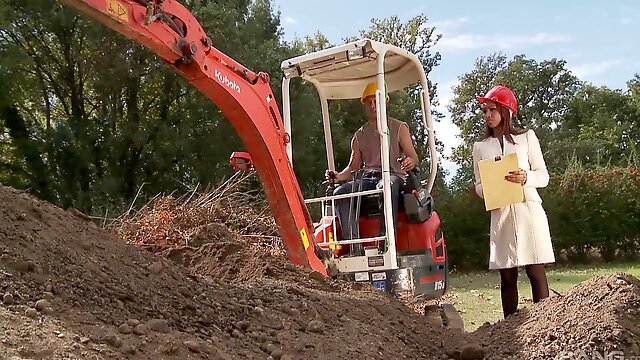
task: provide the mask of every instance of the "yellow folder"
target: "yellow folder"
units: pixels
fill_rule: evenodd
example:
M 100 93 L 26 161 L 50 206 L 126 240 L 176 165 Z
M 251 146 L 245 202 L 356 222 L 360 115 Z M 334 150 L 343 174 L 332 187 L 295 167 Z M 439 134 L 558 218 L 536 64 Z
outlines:
M 487 211 L 499 208 L 524 201 L 523 188 L 521 184 L 508 181 L 504 178 L 511 171 L 515 171 L 519 169 L 517 155 L 516 153 L 512 153 L 493 158 L 481 160 L 478 164 L 485 205 Z

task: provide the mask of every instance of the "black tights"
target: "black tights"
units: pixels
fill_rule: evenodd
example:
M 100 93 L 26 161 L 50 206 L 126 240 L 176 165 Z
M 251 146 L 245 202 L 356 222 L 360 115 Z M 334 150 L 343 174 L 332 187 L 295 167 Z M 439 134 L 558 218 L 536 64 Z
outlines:
M 501 294 L 503 313 L 505 318 L 517 311 L 518 303 L 518 290 L 517 286 L 518 268 L 509 268 L 507 269 L 500 269 L 501 285 Z M 549 297 L 549 293 L 548 284 L 546 276 L 544 264 L 525 265 L 526 273 L 531 283 L 534 304 L 543 299 Z

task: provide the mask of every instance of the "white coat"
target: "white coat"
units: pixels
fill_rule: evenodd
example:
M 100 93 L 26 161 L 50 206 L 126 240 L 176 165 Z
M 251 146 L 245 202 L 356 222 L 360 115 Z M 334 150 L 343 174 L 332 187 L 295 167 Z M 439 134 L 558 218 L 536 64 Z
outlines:
M 497 209 L 491 211 L 489 269 L 497 269 L 510 268 L 532 264 L 555 263 L 555 258 L 552 246 L 547 216 L 542 206 L 542 200 L 536 189 L 546 187 L 549 181 L 549 176 L 538 139 L 533 130 L 528 130 L 525 134 L 512 135 L 515 145 L 503 137 L 504 151 L 497 138 L 490 137 L 473 145 L 473 159 L 476 193 L 483 198 L 483 194 L 478 167 L 479 160 L 517 152 L 519 167 L 527 172 L 526 182 L 523 187 L 524 193 L 524 202 Z

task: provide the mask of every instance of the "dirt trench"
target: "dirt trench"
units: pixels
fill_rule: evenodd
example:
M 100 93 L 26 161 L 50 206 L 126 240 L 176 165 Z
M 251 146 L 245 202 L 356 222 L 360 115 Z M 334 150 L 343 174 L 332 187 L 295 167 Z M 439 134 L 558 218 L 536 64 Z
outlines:
M 640 355 L 640 281 L 630 275 L 620 274 L 597 277 L 577 286 L 565 295 L 551 298 L 496 324 L 483 326 L 471 334 L 441 328 L 395 299 L 370 287 L 330 281 L 309 270 L 292 265 L 281 255 L 250 245 L 246 239 L 217 225 L 201 235 L 198 244 L 178 248 L 172 247 L 152 253 L 138 246 L 128 245 L 77 212 L 68 212 L 9 187 L 0 186 L 0 298 L 0 359 L 402 359 L 551 359 L 571 351 L 623 351 L 628 355 Z

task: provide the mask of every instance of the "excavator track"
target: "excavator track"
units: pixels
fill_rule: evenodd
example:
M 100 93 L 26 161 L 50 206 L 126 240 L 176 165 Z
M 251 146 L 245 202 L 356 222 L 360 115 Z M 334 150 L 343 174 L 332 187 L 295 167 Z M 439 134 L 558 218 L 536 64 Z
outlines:
M 452 329 L 464 331 L 464 323 L 460 314 L 451 303 L 441 303 L 437 304 L 427 304 L 424 308 L 424 314 L 435 324 L 440 325 L 448 329 Z

